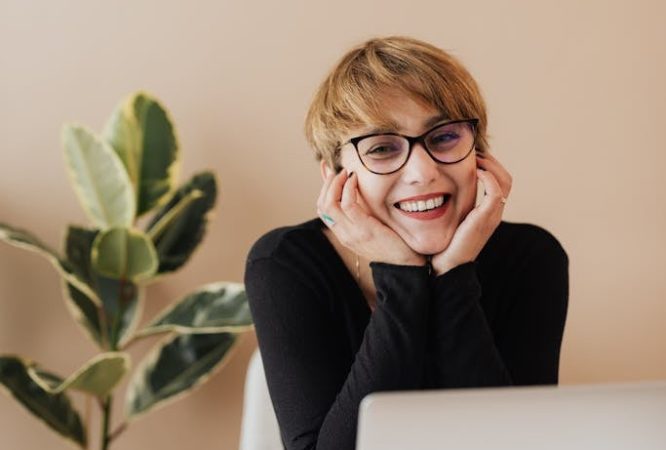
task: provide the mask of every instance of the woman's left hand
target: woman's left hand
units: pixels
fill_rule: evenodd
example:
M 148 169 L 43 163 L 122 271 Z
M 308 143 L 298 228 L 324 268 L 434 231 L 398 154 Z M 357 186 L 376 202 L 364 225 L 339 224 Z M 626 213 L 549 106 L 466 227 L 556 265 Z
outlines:
M 434 255 L 431 262 L 436 275 L 440 275 L 459 265 L 475 260 L 501 221 L 505 203 L 511 189 L 512 179 L 510 174 L 493 156 L 486 152 L 483 156 L 477 154 L 477 175 L 484 187 L 485 194 L 478 206 L 471 210 L 456 230 L 454 235 L 448 247 L 441 253 Z

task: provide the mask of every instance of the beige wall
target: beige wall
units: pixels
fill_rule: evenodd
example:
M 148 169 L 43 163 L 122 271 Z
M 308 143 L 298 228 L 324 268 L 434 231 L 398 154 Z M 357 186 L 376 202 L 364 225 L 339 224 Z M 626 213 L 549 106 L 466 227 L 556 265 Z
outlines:
M 394 1 L 195 1 L 114 1 L 64 0 L 46 1 L 0 0 L 0 220 L 29 228 L 57 247 L 68 222 L 86 223 L 65 176 L 58 134 L 62 122 L 76 120 L 99 130 L 118 99 L 139 87 L 158 95 L 171 110 L 177 124 L 184 157 L 183 177 L 203 168 L 215 168 L 220 174 L 222 196 L 205 244 L 184 270 L 150 289 L 146 307 L 149 315 L 199 284 L 221 279 L 242 280 L 245 253 L 262 231 L 312 217 L 319 185 L 318 172 L 302 136 L 302 120 L 312 92 L 337 57 L 349 46 L 374 35 L 407 34 L 426 39 L 458 55 L 477 77 L 489 104 L 492 150 L 514 174 L 515 183 L 505 216 L 506 220 L 534 222 L 550 229 L 563 243 L 571 259 L 571 299 L 562 358 L 561 380 L 565 384 L 666 378 L 665 187 L 658 179 L 666 166 L 666 149 L 658 132 L 666 120 L 666 3 L 658 1 L 604 1 L 598 0 L 445 2 L 430 0 Z M 96 351 L 77 329 L 63 306 L 57 275 L 43 259 L 6 245 L 0 245 L 0 353 L 14 352 L 27 355 L 62 373 L 69 373 Z M 137 422 L 118 440 L 116 448 L 217 449 L 237 447 L 244 371 L 256 340 L 250 334 L 227 367 L 196 393 Z M 67 448 L 62 442 L 5 396 L 0 396 L 0 432 L 3 448 Z M 137 359 L 152 343 L 144 343 L 132 352 Z

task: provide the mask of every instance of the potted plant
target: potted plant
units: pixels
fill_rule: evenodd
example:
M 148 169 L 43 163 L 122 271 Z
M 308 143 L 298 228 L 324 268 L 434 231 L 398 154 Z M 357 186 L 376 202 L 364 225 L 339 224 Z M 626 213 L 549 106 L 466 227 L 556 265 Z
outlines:
M 173 304 L 138 330 L 146 285 L 183 267 L 204 237 L 209 213 L 216 202 L 217 188 L 215 175 L 209 171 L 196 174 L 178 188 L 176 182 L 180 153 L 174 128 L 167 112 L 155 98 L 140 92 L 131 95 L 116 108 L 100 136 L 79 125 L 65 125 L 62 134 L 63 149 L 71 183 L 92 225 L 85 227 L 70 224 L 66 232 L 62 255 L 27 231 L 0 222 L 0 240 L 39 253 L 50 261 L 61 276 L 65 303 L 75 320 L 101 351 L 68 377 L 58 375 L 28 358 L 17 355 L 0 355 L 0 384 L 21 404 L 56 432 L 78 446 L 88 448 L 87 425 L 71 401 L 72 392 L 77 391 L 98 401 L 101 409 L 101 449 L 108 449 L 111 443 L 133 420 L 169 399 L 185 395 L 203 382 L 224 363 L 237 341 L 237 335 L 253 327 L 243 285 L 229 282 L 217 282 L 199 288 Z M 110 422 L 115 389 L 132 365 L 126 349 L 141 338 L 156 334 L 166 335 L 136 366 L 125 395 L 125 420 L 114 428 Z

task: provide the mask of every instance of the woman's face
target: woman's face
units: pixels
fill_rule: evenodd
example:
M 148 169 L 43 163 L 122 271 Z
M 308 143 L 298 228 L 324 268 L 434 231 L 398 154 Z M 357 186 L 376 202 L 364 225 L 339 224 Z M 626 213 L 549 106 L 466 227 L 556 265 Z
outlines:
M 436 254 L 447 248 L 458 226 L 475 205 L 477 182 L 475 152 L 471 152 L 465 159 L 455 164 L 448 165 L 436 163 L 419 143 L 415 145 L 407 162 L 399 171 L 386 175 L 379 175 L 369 172 L 361 163 L 352 144 L 346 144 L 341 151 L 341 167 L 357 174 L 360 193 L 369 212 L 375 217 L 393 230 L 416 252 L 425 255 Z M 439 115 L 438 111 L 415 101 L 407 95 L 393 95 L 384 98 L 384 109 L 399 127 L 396 132 L 410 136 L 421 135 Z M 440 206 L 424 212 L 410 212 L 416 201 L 433 199 L 436 205 L 443 198 L 445 202 Z M 348 137 L 358 136 L 374 131 L 370 127 L 357 130 Z

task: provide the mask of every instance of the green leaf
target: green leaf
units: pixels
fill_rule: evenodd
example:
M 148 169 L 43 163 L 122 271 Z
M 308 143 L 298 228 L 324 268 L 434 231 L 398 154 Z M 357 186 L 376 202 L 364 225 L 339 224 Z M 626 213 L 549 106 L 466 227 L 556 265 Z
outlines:
M 203 197 L 206 194 L 196 189 L 188 192 L 181 198 L 178 201 L 178 202 L 156 221 L 151 227 L 149 231 L 149 237 L 154 240 L 162 236 L 163 232 L 176 221 L 187 208 L 196 200 Z
M 140 168 L 142 157 L 142 133 L 138 121 L 134 112 L 133 97 L 130 97 L 119 104 L 107 122 L 103 134 L 103 138 L 109 143 L 121 160 L 126 169 L 130 180 L 134 188 L 136 197 L 139 193 Z
M 99 231 L 81 228 L 74 226 L 69 226 L 65 240 L 65 254 L 75 273 L 90 286 L 95 286 L 97 282 L 96 275 L 92 269 L 91 260 L 92 244 Z M 84 329 L 92 340 L 97 343 L 100 348 L 104 348 L 105 336 L 102 330 L 100 314 L 100 307 L 85 294 L 70 283 L 65 283 L 63 295 L 69 310 L 75 319 Z
M 71 181 L 83 208 L 96 227 L 104 229 L 112 227 L 130 226 L 134 219 L 136 208 L 134 193 L 127 173 L 120 159 L 108 144 L 83 127 L 70 125 L 63 128 L 63 143 L 65 156 Z
M 212 172 L 203 172 L 196 175 L 178 190 L 169 201 L 154 217 L 147 228 L 147 233 L 153 238 L 159 261 L 158 273 L 172 272 L 184 265 L 202 240 L 205 233 L 208 213 L 215 204 L 217 193 L 216 179 Z M 172 213 L 177 210 L 177 214 Z M 184 201 L 186 205 L 182 206 Z
M 243 284 L 226 282 L 220 282 L 207 285 L 197 291 L 190 294 L 160 315 L 148 326 L 136 334 L 142 336 L 169 331 L 173 331 L 181 334 L 198 333 L 242 332 L 252 328 L 252 320 L 245 290 Z
M 4 385 L 13 397 L 39 419 L 52 429 L 62 436 L 83 448 L 86 446 L 86 432 L 79 415 L 73 407 L 69 398 L 65 393 L 52 394 L 34 381 L 28 374 L 29 367 L 35 364 L 24 361 L 19 357 L 6 355 L 0 357 L 0 384 Z
M 105 348 L 105 342 L 109 342 L 110 348 L 115 348 L 127 340 L 140 319 L 142 302 L 140 300 L 144 291 L 130 281 L 115 280 L 101 276 L 92 267 L 91 255 L 94 241 L 100 231 L 69 226 L 66 240 L 66 255 L 75 272 L 99 293 L 104 313 L 104 321 L 100 316 L 100 310 L 85 294 L 69 284 L 65 287 L 65 297 L 70 310 L 77 321 L 82 324 L 90 336 L 101 348 Z M 103 320 L 106 324 L 106 329 L 100 324 Z
M 135 419 L 138 415 L 146 413 L 159 405 L 164 405 L 166 400 L 173 400 L 188 393 L 194 388 L 205 382 L 229 357 L 230 351 L 237 339 L 236 335 L 229 333 L 216 333 L 214 334 L 193 334 L 177 336 L 152 350 L 138 367 L 128 387 L 126 408 L 129 419 Z
M 18 229 L 5 224 L 0 223 L 0 239 L 14 246 L 38 253 L 46 258 L 66 281 L 88 296 L 89 299 L 96 304 L 101 305 L 100 299 L 91 287 L 77 276 L 71 264 L 62 258 L 53 250 L 29 232 L 24 230 Z
M 28 367 L 28 375 L 38 384 L 47 391 L 53 394 L 63 393 L 66 389 L 73 389 L 89 393 L 100 398 L 105 398 L 121 380 L 125 373 L 129 370 L 130 358 L 126 353 L 115 352 L 101 353 L 90 360 L 64 381 L 58 377 L 37 367 Z
M 144 214 L 165 201 L 174 188 L 177 176 L 179 151 L 174 128 L 166 110 L 151 96 L 139 92 L 130 96 L 118 106 L 107 123 L 104 135 L 119 156 L 126 168 L 137 194 L 137 216 Z
M 102 333 L 102 327 L 100 323 L 99 309 L 89 297 L 72 285 L 65 282 L 63 285 L 63 297 L 67 307 L 75 321 L 80 325 L 88 336 L 97 344 L 99 348 L 104 348 L 105 337 Z
M 98 276 L 97 281 L 98 290 L 103 303 L 108 329 L 108 337 L 111 349 L 116 349 L 123 346 L 126 341 L 130 338 L 140 319 L 142 310 L 144 289 L 128 280 L 127 281 L 107 278 L 102 276 Z
M 110 278 L 131 280 L 135 282 L 146 279 L 154 275 L 158 267 L 158 261 L 156 252 L 152 242 L 145 234 L 139 231 L 126 228 L 112 228 L 101 233 L 96 237 L 93 246 L 92 255 L 93 267 L 97 272 Z

